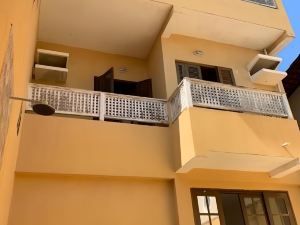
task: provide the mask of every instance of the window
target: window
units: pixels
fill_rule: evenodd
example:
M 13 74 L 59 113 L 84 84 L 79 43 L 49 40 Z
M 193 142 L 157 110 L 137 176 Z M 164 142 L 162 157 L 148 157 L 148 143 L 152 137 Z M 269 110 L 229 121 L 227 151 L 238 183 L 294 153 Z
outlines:
M 265 195 L 267 208 L 270 214 L 270 220 L 272 225 L 295 225 L 296 223 L 295 218 L 293 214 L 292 208 L 287 194 L 285 193 L 266 193 Z
M 221 224 L 220 215 L 219 211 L 220 211 L 218 202 L 217 201 L 216 193 L 211 192 L 207 192 L 204 190 L 196 190 L 192 191 L 194 196 L 196 198 L 194 203 L 193 204 L 195 215 L 196 224 L 203 225 L 224 225 L 222 224 Z
M 276 4 L 275 0 L 243 0 L 246 1 L 251 2 L 262 5 L 274 8 L 277 8 L 277 4 Z
M 180 83 L 184 77 L 195 78 L 193 79 L 198 79 L 215 82 L 219 82 L 221 83 L 234 85 L 235 84 L 233 75 L 232 70 L 232 69 L 220 67 L 204 65 L 193 64 L 180 62 L 176 62 L 177 73 L 178 79 L 178 83 Z
M 249 194 L 245 195 L 241 195 L 242 205 L 244 215 L 246 223 L 246 225 L 268 225 L 267 220 L 265 209 L 263 202 L 262 195 L 258 194 Z
M 281 192 L 280 193 L 274 192 L 253 192 L 239 191 L 191 189 L 192 201 L 194 213 L 195 224 L 198 225 L 296 225 L 296 221 L 292 209 L 287 193 Z

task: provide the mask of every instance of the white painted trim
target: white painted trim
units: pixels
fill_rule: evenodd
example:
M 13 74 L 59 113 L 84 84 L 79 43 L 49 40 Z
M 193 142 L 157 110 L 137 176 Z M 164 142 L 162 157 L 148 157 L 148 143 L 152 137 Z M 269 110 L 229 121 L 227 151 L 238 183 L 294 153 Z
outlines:
M 281 178 L 293 173 L 300 170 L 300 159 L 298 158 L 295 159 L 271 171 L 269 174 L 271 178 Z

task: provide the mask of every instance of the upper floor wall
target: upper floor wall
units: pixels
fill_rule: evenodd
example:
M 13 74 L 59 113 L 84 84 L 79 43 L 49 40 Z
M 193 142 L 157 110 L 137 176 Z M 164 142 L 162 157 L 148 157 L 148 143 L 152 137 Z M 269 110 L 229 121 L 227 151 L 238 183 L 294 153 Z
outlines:
M 245 87 L 264 90 L 275 91 L 283 91 L 281 84 L 273 86 L 271 85 L 263 85 L 257 84 L 251 81 L 250 74 L 247 68 L 247 66 L 251 61 L 259 52 L 254 50 L 248 49 L 226 44 L 219 43 L 201 39 L 177 35 L 173 35 L 169 38 L 164 38 L 161 40 L 162 46 L 164 69 L 166 95 L 169 96 L 173 93 L 179 82 L 176 67 L 176 61 L 187 62 L 187 63 L 205 65 L 216 67 L 222 67 L 231 69 L 235 85 Z M 201 50 L 202 54 L 198 55 L 192 54 L 196 50 Z
M 254 84 L 250 79 L 247 66 L 254 56 L 266 49 L 269 54 L 273 55 L 292 39 L 294 34 L 281 0 L 276 0 L 276 8 L 269 7 L 244 0 L 213 0 L 209 1 L 181 0 L 170 0 L 152 1 L 146 0 L 135 2 L 130 0 L 125 8 L 123 1 L 115 0 L 105 4 L 105 13 L 98 3 L 87 1 L 83 3 L 65 0 L 64 6 L 69 8 L 71 18 L 79 18 L 78 15 L 86 16 L 76 25 L 76 20 L 70 19 L 59 22 L 58 18 L 64 18 L 64 11 L 57 6 L 61 1 L 42 1 L 39 34 L 39 39 L 45 42 L 38 42 L 38 47 L 58 51 L 70 52 L 69 76 L 65 86 L 93 90 L 93 76 L 98 76 L 107 71 L 110 67 L 114 67 L 115 78 L 135 82 L 147 79 L 152 79 L 153 98 L 168 98 L 178 85 L 175 61 L 179 60 L 191 63 L 198 63 L 232 69 L 237 86 L 241 86 L 274 91 L 283 91 L 282 86 L 267 86 Z M 114 15 L 122 9 L 123 14 L 107 24 L 107 16 Z M 193 55 L 192 52 L 199 49 L 205 53 L 200 57 Z M 85 25 L 97 20 L 97 27 Z M 141 9 L 147 9 L 147 14 L 141 16 Z M 93 10 L 101 8 L 103 14 Z M 142 51 L 141 45 L 149 46 Z M 52 45 L 48 42 L 58 43 Z M 132 26 L 138 28 L 132 30 Z M 128 71 L 120 71 L 124 68 Z M 87 15 L 86 11 L 91 11 Z
M 168 127 L 147 126 L 131 124 L 125 122 L 121 123 L 58 117 L 44 117 L 32 114 L 25 114 L 24 119 L 24 128 L 20 148 L 20 152 L 16 170 L 20 172 L 59 174 L 117 176 L 165 178 L 169 179 L 173 177 L 176 166 L 173 158 L 171 134 Z
M 140 59 L 133 57 L 121 55 L 105 53 L 103 52 L 79 48 L 63 45 L 51 43 L 43 42 L 37 42 L 37 48 L 45 49 L 54 51 L 63 52 L 69 53 L 68 68 L 69 70 L 66 82 L 63 86 L 82 89 L 89 90 L 94 90 L 93 82 L 94 76 L 99 76 L 103 74 L 111 68 L 114 68 L 114 75 L 115 79 L 133 81 L 139 81 L 144 80 L 149 78 L 146 60 Z M 33 82 L 37 82 L 47 84 L 57 85 L 61 86 L 62 84 L 54 82 L 48 80 L 42 81 L 33 80 Z M 126 68 L 126 71 L 122 71 L 121 68 Z
M 176 0 L 178 1 L 166 0 L 166 2 L 173 5 L 172 12 L 163 32 L 163 37 L 168 38 L 173 34 L 176 34 L 218 42 L 261 51 L 265 50 L 271 55 L 275 55 L 288 43 L 294 38 L 294 33 L 287 16 L 285 10 L 281 1 L 277 1 L 277 7 L 269 7 L 249 1 L 239 0 L 230 1 L 230 0 L 220 2 L 216 0 L 212 1 L 195 1 L 191 0 L 187 1 Z
M 285 10 L 282 0 L 275 0 L 277 7 L 273 8 L 254 3 L 256 1 L 238 0 L 212 0 L 208 1 L 202 0 L 160 0 L 160 2 L 171 4 L 175 7 L 181 8 L 185 8 L 203 12 L 228 18 L 230 18 L 269 27 L 285 30 L 287 34 L 293 36 L 294 33 Z

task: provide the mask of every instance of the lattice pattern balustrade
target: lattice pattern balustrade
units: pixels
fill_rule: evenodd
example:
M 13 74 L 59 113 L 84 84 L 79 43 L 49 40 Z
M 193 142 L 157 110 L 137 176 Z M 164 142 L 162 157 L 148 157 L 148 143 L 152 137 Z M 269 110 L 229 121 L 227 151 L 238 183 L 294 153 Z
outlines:
M 227 85 L 216 83 L 202 81 L 193 79 L 189 82 L 191 82 L 191 92 L 193 104 L 197 106 L 222 109 L 234 111 L 246 112 L 250 112 L 267 115 L 283 117 L 288 117 L 288 112 L 284 100 L 284 95 L 279 93 L 235 87 Z
M 188 108 L 187 97 L 187 95 L 185 87 L 183 82 L 182 81 L 174 93 L 171 97 L 169 101 L 170 105 L 170 109 L 171 117 L 173 121 L 179 116 L 184 109 Z
M 144 122 L 151 123 L 162 123 L 167 124 L 169 123 L 168 118 L 167 102 L 163 100 L 130 96 L 111 94 L 106 93 L 105 102 L 106 107 L 105 112 L 105 118 L 117 119 L 124 120 Z
M 33 100 L 38 101 L 45 102 L 56 109 L 56 113 L 77 115 L 84 116 L 99 116 L 100 105 L 99 104 L 100 97 L 100 93 L 91 91 L 87 91 L 75 89 L 71 89 L 65 88 L 55 87 L 44 85 L 31 84 L 30 89 L 29 98 Z M 31 105 L 28 107 L 31 108 Z
M 98 92 L 51 86 L 34 84 L 30 84 L 28 97 L 33 100 L 45 102 L 56 109 L 55 113 L 94 117 L 98 117 L 103 121 L 105 118 L 110 119 L 134 121 L 149 123 L 169 124 L 169 118 L 168 105 L 170 109 L 170 117 L 173 122 L 181 113 L 185 109 L 194 106 L 213 108 L 242 112 L 248 112 L 272 116 L 293 118 L 285 94 L 238 87 L 194 79 L 184 78 L 184 79 L 169 100 L 169 101 L 157 99 Z M 26 110 L 32 110 L 29 103 Z

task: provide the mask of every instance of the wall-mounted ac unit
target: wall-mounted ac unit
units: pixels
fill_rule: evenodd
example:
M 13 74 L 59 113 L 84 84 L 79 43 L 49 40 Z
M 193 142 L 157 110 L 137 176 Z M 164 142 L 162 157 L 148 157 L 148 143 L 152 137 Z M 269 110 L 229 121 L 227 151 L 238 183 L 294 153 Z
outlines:
M 278 84 L 281 80 L 287 76 L 287 73 L 285 72 L 276 71 L 276 69 L 281 62 L 282 60 L 281 58 L 267 55 L 259 54 L 248 64 L 247 70 L 248 69 L 250 76 L 250 78 L 254 83 L 259 84 L 266 85 L 270 85 L 274 86 Z
M 36 63 L 34 67 L 34 79 L 38 81 L 52 81 L 60 83 L 65 83 L 67 79 L 68 69 L 68 64 L 69 54 L 67 53 L 60 52 L 42 49 L 37 49 L 36 62 Z

